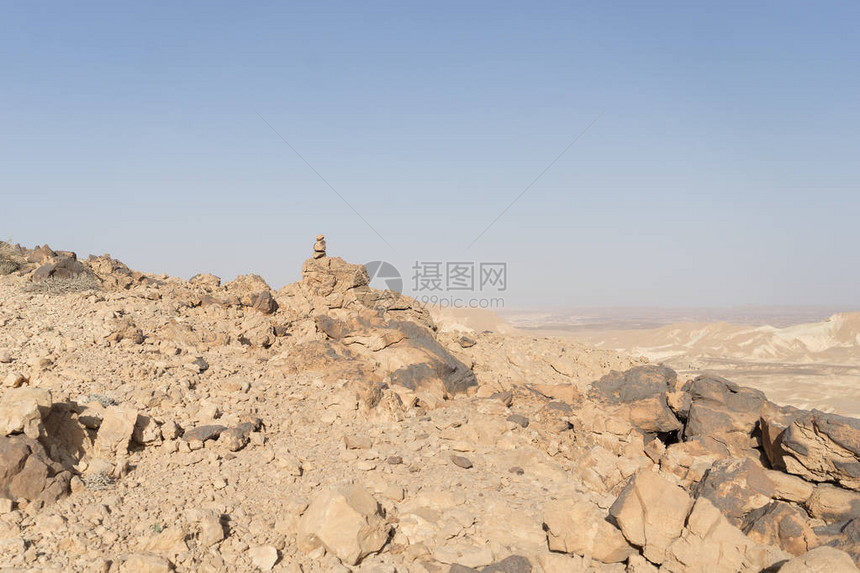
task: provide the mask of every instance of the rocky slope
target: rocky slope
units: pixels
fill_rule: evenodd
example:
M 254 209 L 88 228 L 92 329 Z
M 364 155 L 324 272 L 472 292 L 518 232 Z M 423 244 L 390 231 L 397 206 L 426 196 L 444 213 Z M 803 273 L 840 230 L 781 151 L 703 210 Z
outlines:
M 325 255 L 307 260 L 300 281 L 275 291 L 253 274 L 224 284 L 215 276 L 201 274 L 189 280 L 138 273 L 107 256 L 78 260 L 73 253 L 2 246 L 0 259 L 0 571 L 254 571 L 495 572 L 802 571 L 853 571 L 860 556 L 860 421 L 834 415 L 777 406 L 760 392 L 708 375 L 681 380 L 673 370 L 564 340 L 437 329 L 429 313 L 407 297 L 370 289 L 365 269 Z

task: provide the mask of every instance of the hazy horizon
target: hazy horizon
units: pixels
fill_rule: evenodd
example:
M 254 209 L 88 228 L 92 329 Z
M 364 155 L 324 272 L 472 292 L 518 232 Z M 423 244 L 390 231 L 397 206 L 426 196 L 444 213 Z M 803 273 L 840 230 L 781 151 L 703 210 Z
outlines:
M 683 4 L 451 3 L 415 6 L 390 2 L 239 5 L 195 2 L 158 6 L 93 2 L 48 4 L 8 4 L 0 39 L 5 84 L 0 99 L 0 177 L 3 205 L 0 239 L 96 254 L 108 252 L 137 270 L 187 277 L 207 271 L 227 279 L 254 271 L 276 288 L 297 279 L 317 233 L 327 234 L 329 254 L 358 264 L 381 259 L 397 266 L 410 293 L 412 268 L 416 261 L 507 263 L 506 308 L 814 306 L 860 309 L 859 162 L 860 40 L 854 30 L 860 11 L 858 3 L 734 2 L 705 7 Z

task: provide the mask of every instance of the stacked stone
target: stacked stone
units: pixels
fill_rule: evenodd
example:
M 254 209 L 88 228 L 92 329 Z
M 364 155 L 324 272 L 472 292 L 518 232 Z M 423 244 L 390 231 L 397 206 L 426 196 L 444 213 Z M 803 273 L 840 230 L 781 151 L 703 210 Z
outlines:
M 326 244 L 324 235 L 317 235 L 313 250 L 313 258 L 318 259 L 326 257 Z

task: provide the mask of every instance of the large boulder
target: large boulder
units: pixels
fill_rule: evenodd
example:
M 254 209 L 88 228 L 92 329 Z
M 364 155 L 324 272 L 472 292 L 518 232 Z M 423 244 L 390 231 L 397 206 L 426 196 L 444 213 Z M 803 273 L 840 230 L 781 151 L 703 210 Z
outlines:
M 855 565 L 860 565 L 860 518 L 845 520 L 824 526 L 815 527 L 814 531 L 820 545 L 825 545 L 839 549 L 849 554 L 854 561 Z
M 73 278 L 88 272 L 87 268 L 79 261 L 72 257 L 56 257 L 53 262 L 42 265 L 33 273 L 32 280 L 38 282 L 51 278 L 56 279 L 68 279 Z
M 328 315 L 316 316 L 317 328 L 333 341 L 339 342 L 366 359 L 368 364 L 376 364 L 389 375 L 392 383 L 417 391 L 440 388 L 447 394 L 464 392 L 478 384 L 471 369 L 447 351 L 435 338 L 431 330 L 414 322 L 387 319 L 375 313 L 367 311 L 356 313 L 341 321 Z
M 313 295 L 325 298 L 338 295 L 344 295 L 350 290 L 368 285 L 370 281 L 367 271 L 363 265 L 350 264 L 338 257 L 326 257 L 318 259 L 307 259 L 302 266 L 302 279 L 303 283 Z
M 814 517 L 829 522 L 843 521 L 854 518 L 860 518 L 860 493 L 829 484 L 818 484 L 814 488 L 805 505 L 810 514 Z
M 774 545 L 779 547 L 792 555 L 801 555 L 819 544 L 815 533 L 805 512 L 793 505 L 780 501 L 775 501 L 751 512 L 745 516 L 742 530 L 752 539 L 764 545 Z
M 667 551 L 661 570 L 670 573 L 681 573 L 691 571 L 707 571 L 711 573 L 759 573 L 788 558 L 787 554 L 775 547 L 758 544 L 729 522 L 712 503 L 705 498 L 698 498 L 688 518 L 686 527 L 679 538 L 672 542 Z
M 785 471 L 784 453 L 781 446 L 785 431 L 795 419 L 807 411 L 787 406 L 776 408 L 768 408 L 763 411 L 759 421 L 759 426 L 761 430 L 761 436 L 762 448 L 772 468 L 776 470 Z
M 693 504 L 693 500 L 682 488 L 671 483 L 654 472 L 643 470 L 634 475 L 610 508 L 609 513 L 630 543 L 643 549 L 643 555 L 653 563 L 659 564 L 664 561 L 666 550 L 672 541 L 681 535 L 688 514 Z
M 23 435 L 8 437 L 0 437 L 0 497 L 14 500 L 21 499 L 47 504 L 52 503 L 68 492 L 71 474 L 58 463 L 51 460 L 39 442 Z
M 99 428 L 94 447 L 95 454 L 101 457 L 109 458 L 117 454 L 126 454 L 128 446 L 133 435 L 138 416 L 137 410 L 115 406 L 109 406 L 105 411 L 103 420 Z
M 547 532 L 548 546 L 550 550 L 591 557 L 604 563 L 620 563 L 636 552 L 628 543 L 620 531 L 607 521 L 605 514 L 601 512 L 584 497 L 551 501 L 544 506 L 543 519 Z
M 45 389 L 30 387 L 20 387 L 5 390 L 0 399 L 0 436 L 6 436 L 23 433 L 34 439 L 38 438 L 43 432 L 42 417 L 51 407 L 51 392 Z
M 856 573 L 858 570 L 847 553 L 831 547 L 823 546 L 814 549 L 803 555 L 794 558 L 788 561 L 779 569 L 779 573 Z
M 800 476 L 807 480 L 819 482 L 836 482 L 849 489 L 860 490 L 860 420 L 813 410 L 798 415 L 784 431 L 779 445 L 787 472 Z
M 321 546 L 338 557 L 343 562 L 349 565 L 355 565 L 368 555 L 379 551 L 387 542 L 390 529 L 382 515 L 380 505 L 367 490 L 358 485 L 343 485 L 324 490 L 316 495 L 299 522 L 297 540 L 300 549 L 305 552 L 309 552 Z
M 689 441 L 670 444 L 659 458 L 661 470 L 676 476 L 681 480 L 681 484 L 687 487 L 699 483 L 715 462 L 731 457 L 728 447 L 715 440 L 710 440 L 699 437 Z
M 683 434 L 684 440 L 689 440 L 697 437 L 708 440 L 715 440 L 728 446 L 734 455 L 741 455 L 758 446 L 758 441 L 753 435 L 758 428 L 758 423 L 763 410 L 772 406 L 761 391 L 740 386 L 717 376 L 700 376 L 684 385 L 684 390 L 690 397 L 689 408 L 681 414 L 687 418 Z
M 633 426 L 650 433 L 665 433 L 679 431 L 683 426 L 669 407 L 666 394 L 674 389 L 678 374 L 666 367 L 649 365 L 636 367 L 623 372 L 613 371 L 592 384 L 589 396 L 592 400 L 614 407 L 617 414 L 627 418 Z
M 696 497 L 707 499 L 724 514 L 733 525 L 740 527 L 746 515 L 751 511 L 767 505 L 775 494 L 775 488 L 762 466 L 747 458 L 731 458 L 715 462 L 696 489 Z

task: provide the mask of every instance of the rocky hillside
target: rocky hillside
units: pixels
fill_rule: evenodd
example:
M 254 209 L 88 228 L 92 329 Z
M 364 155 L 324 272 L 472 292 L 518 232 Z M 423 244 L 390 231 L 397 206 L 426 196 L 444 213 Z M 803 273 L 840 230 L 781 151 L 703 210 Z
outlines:
M 835 415 L 777 406 L 761 393 L 713 376 L 680 377 L 671 369 L 564 340 L 437 328 L 428 311 L 407 297 L 370 289 L 365 268 L 326 255 L 324 242 L 303 265 L 302 280 L 276 291 L 252 274 L 224 284 L 212 274 L 183 279 L 138 273 L 106 255 L 79 260 L 73 252 L 0 246 L 0 570 L 109 572 L 212 571 L 522 572 L 855 571 L 860 550 L 860 421 Z

